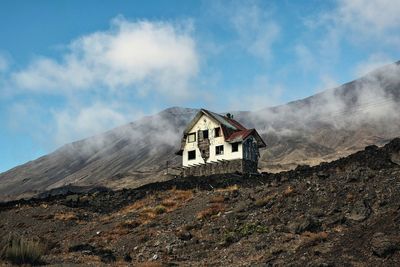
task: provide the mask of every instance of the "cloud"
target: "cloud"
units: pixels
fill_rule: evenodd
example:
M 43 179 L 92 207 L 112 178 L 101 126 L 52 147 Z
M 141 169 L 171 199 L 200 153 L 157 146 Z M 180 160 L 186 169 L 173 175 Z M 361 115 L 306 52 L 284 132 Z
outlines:
M 141 100 L 147 101 L 151 100 L 147 106 L 147 112 L 155 108 L 158 99 L 162 99 L 163 104 L 186 100 L 193 96 L 190 92 L 192 80 L 197 76 L 200 64 L 196 43 L 192 35 L 193 25 L 189 22 L 133 21 L 129 21 L 122 17 L 117 17 L 111 21 L 110 29 L 87 34 L 73 40 L 68 44 L 57 58 L 42 56 L 37 56 L 24 67 L 18 70 L 8 70 L 4 84 L 9 88 L 7 96 L 16 100 L 8 109 L 10 116 L 10 127 L 18 128 L 18 124 L 31 124 L 29 114 L 41 114 L 35 117 L 33 129 L 40 129 L 42 134 L 50 137 L 47 141 L 50 147 L 58 146 L 71 141 L 90 136 L 139 118 L 145 111 L 140 111 Z M 8 68 L 8 64 L 4 57 L 0 57 L 0 73 Z M 30 98 L 29 104 L 14 96 L 19 93 Z M 43 143 L 40 136 L 33 136 L 38 142 Z M 40 108 L 43 104 L 47 108 Z
M 4 55 L 3 56 L 0 52 L 0 74 L 6 71 L 7 69 L 8 71 L 9 66 L 9 62 L 8 58 Z
M 398 35 L 398 30 L 400 27 L 400 18 L 398 15 L 400 11 L 400 2 L 389 0 L 355 0 L 351 1 L 341 0 L 337 0 L 335 8 L 328 12 L 323 12 L 313 19 L 306 20 L 306 25 L 314 29 L 320 27 L 324 28 L 326 32 L 326 37 L 322 39 L 329 43 L 345 39 L 350 40 L 359 45 L 365 46 L 369 44 L 364 41 L 372 41 L 373 44 L 387 45 L 399 49 L 396 46 L 400 45 L 400 38 Z
M 240 88 L 238 92 L 232 92 L 227 100 L 228 100 L 230 105 L 229 108 L 232 110 L 247 110 L 252 111 L 281 103 L 281 98 L 284 91 L 284 87 L 278 84 L 273 84 L 270 80 L 266 75 L 261 75 L 255 77 L 252 84 L 246 88 Z
M 386 55 L 381 53 L 376 53 L 378 54 L 373 54 L 369 56 L 366 60 L 359 63 L 355 68 L 355 74 L 358 76 L 362 76 L 383 66 L 392 63 L 393 61 L 391 58 Z
M 393 30 L 398 31 L 400 24 L 400 1 L 384 0 L 355 0 L 351 1 L 341 0 L 338 3 L 338 7 L 336 13 L 337 17 L 336 20 L 343 26 L 351 29 L 354 31 L 367 36 L 373 36 L 386 34 Z
M 110 90 L 119 90 L 126 88 L 134 90 L 137 94 L 145 95 L 151 92 L 159 93 L 171 97 L 187 97 L 188 81 L 195 76 L 198 70 L 198 57 L 194 40 L 191 36 L 191 28 L 164 22 L 154 22 L 144 21 L 130 22 L 119 16 L 113 20 L 111 29 L 107 31 L 100 31 L 83 36 L 71 42 L 59 61 L 45 57 L 39 57 L 31 62 L 28 67 L 13 74 L 13 79 L 19 88 L 28 90 L 63 94 L 67 91 L 94 90 L 98 88 Z
M 272 8 L 261 1 L 214 1 L 209 8 L 210 17 L 219 19 L 219 23 L 225 27 L 224 30 L 227 30 L 233 37 L 229 44 L 227 44 L 225 48 L 238 45 L 240 49 L 245 51 L 252 56 L 265 61 L 271 59 L 273 55 L 272 50 L 273 46 L 280 36 L 281 28 L 274 18 Z
M 54 111 L 55 128 L 54 130 L 55 144 L 60 145 L 64 144 L 72 140 L 76 140 L 85 136 L 90 136 L 96 133 L 99 133 L 107 129 L 119 126 L 134 118 L 131 117 L 122 112 L 117 105 L 100 103 L 93 103 L 92 105 L 75 110 L 74 108 L 65 109 L 60 111 Z
M 269 59 L 272 55 L 272 51 L 271 51 L 273 43 L 277 40 L 280 32 L 280 28 L 276 22 L 272 20 L 272 16 L 269 12 L 265 11 L 258 5 L 253 3 L 241 5 L 235 9 L 230 18 L 232 25 L 239 35 L 243 46 L 245 46 L 249 53 L 262 59 Z

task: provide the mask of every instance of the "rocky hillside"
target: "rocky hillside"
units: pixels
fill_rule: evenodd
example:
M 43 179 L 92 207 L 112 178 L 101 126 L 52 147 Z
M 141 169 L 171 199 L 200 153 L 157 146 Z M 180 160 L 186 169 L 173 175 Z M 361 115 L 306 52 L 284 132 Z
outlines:
M 41 244 L 45 248 L 41 260 L 42 264 L 90 264 L 98 266 L 114 263 L 118 266 L 198 266 L 211 265 L 234 266 L 274 265 L 307 266 L 400 266 L 400 239 L 398 234 L 400 218 L 400 139 L 395 139 L 383 147 L 369 146 L 362 151 L 338 160 L 313 167 L 301 166 L 292 171 L 275 174 L 267 173 L 249 177 L 234 175 L 180 178 L 168 181 L 149 184 L 138 188 L 116 191 L 94 190 L 89 193 L 46 196 L 40 199 L 2 203 L 0 207 L 0 235 L 3 239 L 13 233 Z
M 276 172 L 295 168 L 300 164 L 315 165 L 323 161 L 329 161 L 351 154 L 370 144 L 382 145 L 400 134 L 400 63 L 398 62 L 377 70 L 357 80 L 301 100 L 284 105 L 252 112 L 233 112 L 235 118 L 246 126 L 256 128 L 262 135 L 268 146 L 263 152 L 259 166 L 262 171 Z M 0 200 L 14 199 L 21 197 L 29 197 L 48 190 L 69 185 L 89 188 L 101 186 L 115 189 L 138 186 L 151 182 L 171 179 L 166 173 L 167 160 L 170 166 L 178 166 L 180 159 L 174 153 L 178 147 L 183 128 L 198 110 L 179 108 L 170 108 L 157 114 L 90 138 L 67 145 L 50 154 L 0 174 Z

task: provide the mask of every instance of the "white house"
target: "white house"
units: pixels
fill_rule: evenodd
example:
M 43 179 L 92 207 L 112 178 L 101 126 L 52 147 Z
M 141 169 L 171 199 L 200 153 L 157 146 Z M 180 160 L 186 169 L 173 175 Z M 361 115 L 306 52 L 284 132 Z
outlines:
M 175 154 L 182 155 L 182 164 L 185 170 L 189 167 L 197 167 L 199 175 L 208 174 L 230 172 L 236 172 L 248 173 L 257 172 L 257 165 L 259 157 L 259 149 L 267 146 L 255 129 L 247 129 L 238 122 L 229 114 L 225 116 L 203 109 L 202 108 L 188 125 L 184 131 L 180 150 Z M 187 170 L 185 175 L 192 175 L 197 174 Z

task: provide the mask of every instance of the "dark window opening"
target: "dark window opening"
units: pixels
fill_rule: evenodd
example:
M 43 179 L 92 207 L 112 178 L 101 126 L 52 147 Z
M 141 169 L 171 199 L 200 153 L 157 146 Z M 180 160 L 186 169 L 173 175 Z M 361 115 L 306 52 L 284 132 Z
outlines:
M 216 127 L 218 128 L 215 128 L 214 132 L 215 130 L 215 137 L 220 137 L 221 135 L 221 131 L 220 133 L 221 128 L 220 127 Z
M 189 134 L 188 135 L 188 143 L 195 142 L 196 140 L 196 134 L 195 133 L 191 133 Z
M 237 141 L 236 143 L 232 143 L 232 152 L 237 152 L 239 147 L 239 143 Z
M 188 160 L 192 160 L 196 159 L 196 151 L 194 150 L 190 151 L 188 151 Z
M 208 130 L 203 130 L 203 139 L 208 139 Z
M 223 155 L 224 153 L 224 146 L 222 145 L 218 145 L 220 146 L 216 146 L 216 155 Z

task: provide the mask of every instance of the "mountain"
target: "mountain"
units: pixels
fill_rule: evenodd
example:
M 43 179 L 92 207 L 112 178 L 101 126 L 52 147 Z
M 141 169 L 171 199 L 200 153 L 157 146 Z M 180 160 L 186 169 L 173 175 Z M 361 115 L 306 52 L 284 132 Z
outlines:
M 262 151 L 259 167 L 262 171 L 276 172 L 295 168 L 299 165 L 315 165 L 323 161 L 330 161 L 346 156 L 371 144 L 382 145 L 400 134 L 399 104 L 400 100 L 400 61 L 371 72 L 365 76 L 336 88 L 327 90 L 307 98 L 279 106 L 251 112 L 232 112 L 237 120 L 250 128 L 256 128 L 267 143 L 267 148 Z M 54 152 L 0 174 L 0 201 L 36 195 L 52 189 L 69 186 L 75 186 L 84 188 L 105 187 L 114 189 L 139 186 L 150 182 L 170 179 L 175 171 L 170 167 L 179 166 L 180 158 L 173 153 L 178 149 L 182 130 L 198 110 L 193 109 L 174 107 L 165 110 L 153 116 L 147 116 L 142 119 L 89 138 L 63 146 Z
M 31 264 L 36 257 L 17 257 L 26 249 L 42 256 L 39 265 L 64 266 L 271 266 L 399 266 L 400 260 L 399 213 L 400 191 L 400 139 L 396 138 L 383 147 L 370 146 L 345 158 L 311 167 L 304 166 L 288 172 L 243 176 L 236 174 L 207 176 L 200 179 L 177 178 L 167 181 L 148 184 L 138 188 L 113 191 L 95 190 L 85 193 L 51 196 L 38 199 L 22 200 L 0 204 L 0 265 L 10 266 L 10 262 L 24 261 Z M 3 252 L 8 251 L 14 246 L 14 254 Z

